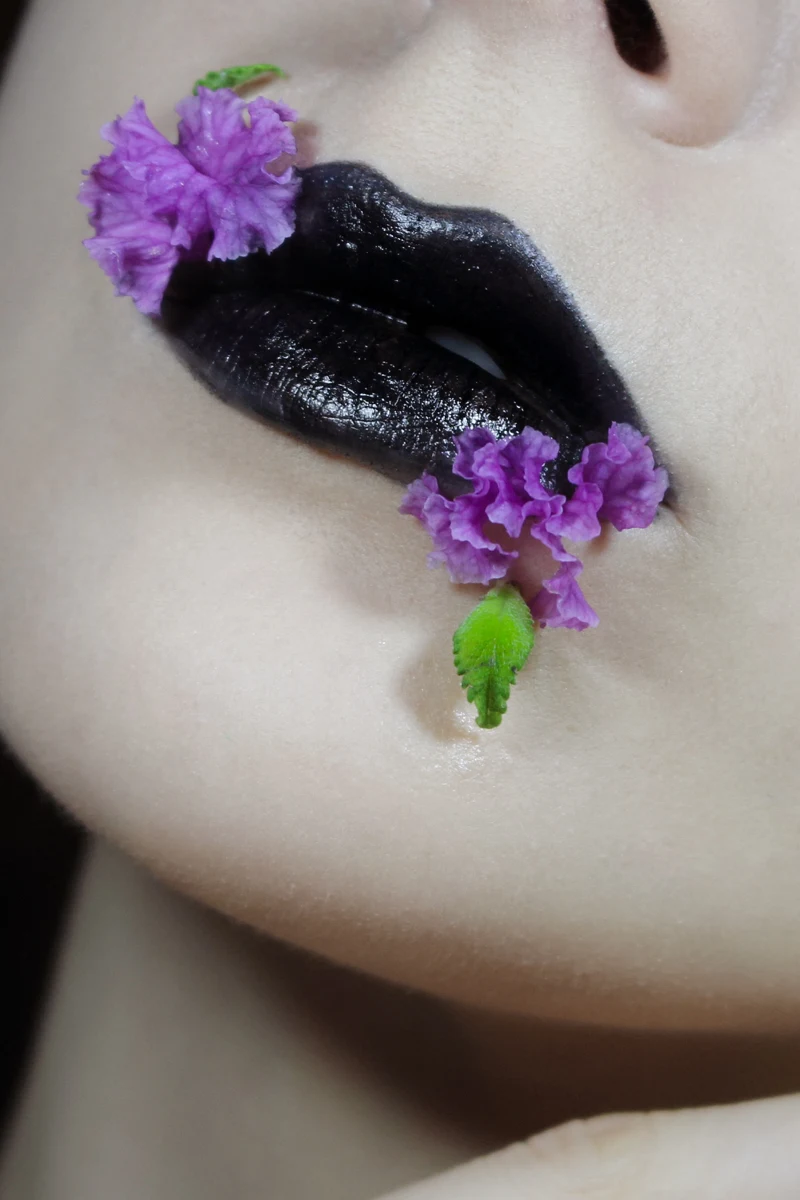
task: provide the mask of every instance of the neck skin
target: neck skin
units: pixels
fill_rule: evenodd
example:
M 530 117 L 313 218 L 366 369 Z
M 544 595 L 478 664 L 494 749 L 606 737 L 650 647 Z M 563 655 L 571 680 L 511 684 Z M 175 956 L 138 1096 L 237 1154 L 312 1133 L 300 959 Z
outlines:
M 4 1200 L 142 1200 L 264 1196 L 280 1200 L 366 1200 L 561 1120 L 602 1111 L 730 1101 L 800 1088 L 800 1048 L 782 1039 L 661 1036 L 551 1025 L 460 1010 L 309 959 L 230 924 L 163 888 L 120 854 L 98 844 L 86 866 L 36 1060 L 6 1152 L 0 1187 Z

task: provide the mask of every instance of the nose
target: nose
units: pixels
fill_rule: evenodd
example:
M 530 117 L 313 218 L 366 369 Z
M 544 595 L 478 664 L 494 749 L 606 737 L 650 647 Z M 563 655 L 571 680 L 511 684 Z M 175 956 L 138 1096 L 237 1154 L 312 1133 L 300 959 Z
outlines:
M 782 62 L 794 51 L 792 6 L 777 0 L 651 0 L 606 0 L 607 19 L 620 59 L 619 85 L 622 104 L 650 134 L 665 141 L 696 146 L 712 144 L 741 129 L 762 114 L 774 96 Z
M 417 0 L 417 6 L 445 20 L 467 21 L 481 36 L 489 59 L 504 55 L 514 62 L 528 47 L 532 72 L 550 47 L 571 45 L 574 57 L 583 57 L 587 74 L 601 68 L 607 85 L 615 89 L 622 114 L 658 139 L 693 146 L 708 145 L 729 136 L 763 113 L 778 88 L 781 65 L 796 52 L 795 30 L 800 20 L 796 4 L 781 0 L 644 0 Z
M 543 164 L 536 178 L 540 209 L 545 190 L 558 191 L 555 173 L 602 159 L 608 164 L 643 149 L 642 133 L 653 141 L 707 148 L 746 129 L 781 98 L 796 72 L 781 69 L 794 55 L 800 18 L 799 0 L 570 0 L 395 0 L 394 13 L 405 34 L 379 55 L 363 60 L 335 91 L 326 93 L 320 157 L 360 157 L 433 200 L 493 203 L 497 175 L 503 171 L 506 205 L 511 202 L 517 162 Z M 374 0 L 347 0 L 366 19 Z

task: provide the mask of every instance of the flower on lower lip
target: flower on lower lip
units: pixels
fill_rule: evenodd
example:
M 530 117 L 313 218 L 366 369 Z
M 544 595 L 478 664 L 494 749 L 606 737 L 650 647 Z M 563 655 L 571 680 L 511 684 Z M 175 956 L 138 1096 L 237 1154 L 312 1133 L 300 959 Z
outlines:
M 451 500 L 441 494 L 436 479 L 427 473 L 410 485 L 399 511 L 418 517 L 431 536 L 435 549 L 428 555 L 428 566 L 446 565 L 453 582 L 487 584 L 505 578 L 519 552 L 494 542 L 484 531 L 488 525 L 501 526 L 512 539 L 519 539 L 525 530 L 548 549 L 559 566 L 555 574 L 545 581 L 529 606 L 539 625 L 583 630 L 597 625 L 599 618 L 587 601 L 577 581 L 584 567 L 579 558 L 564 547 L 564 539 L 581 543 L 599 536 L 603 520 L 620 530 L 650 526 L 667 489 L 668 479 L 665 469 L 656 466 L 646 437 L 629 425 L 613 423 L 606 441 L 586 445 L 580 462 L 569 470 L 568 479 L 576 488 L 571 498 L 550 491 L 541 484 L 542 467 L 557 457 L 560 448 L 554 440 L 529 427 L 513 438 L 499 440 L 487 429 L 468 430 L 454 438 L 457 452 L 452 471 L 472 484 L 472 490 Z M 500 724 L 496 711 L 491 725 Z M 485 723 L 479 710 L 479 725 Z
M 78 197 L 90 210 L 89 218 L 96 235 L 83 243 L 115 284 L 118 294 L 130 295 L 142 313 L 157 315 L 171 272 L 182 257 L 238 258 L 260 248 L 272 251 L 294 231 L 294 205 L 300 185 L 291 166 L 277 175 L 269 173 L 268 165 L 297 151 L 290 124 L 298 115 L 288 106 L 260 97 L 248 102 L 229 89 L 210 90 L 202 86 L 175 107 L 180 117 L 176 146 L 154 127 L 141 100 L 136 99 L 128 112 L 103 128 L 102 135 L 114 148 L 88 171 Z

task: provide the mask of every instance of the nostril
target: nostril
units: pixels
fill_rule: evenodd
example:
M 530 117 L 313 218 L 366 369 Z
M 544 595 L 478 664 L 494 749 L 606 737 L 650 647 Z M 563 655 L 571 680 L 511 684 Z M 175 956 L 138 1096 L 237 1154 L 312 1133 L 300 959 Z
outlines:
M 710 146 L 744 128 L 751 119 L 764 116 L 765 105 L 775 104 L 776 66 L 785 56 L 786 35 L 793 5 L 784 0 L 648 0 L 606 0 L 602 6 L 595 0 L 599 12 L 607 14 L 607 52 L 612 55 L 613 40 L 619 69 L 611 72 L 625 121 L 635 120 L 657 140 L 685 146 Z
M 605 0 L 609 24 L 618 53 L 627 65 L 644 74 L 655 74 L 665 66 L 667 59 L 666 45 L 656 16 L 648 0 Z

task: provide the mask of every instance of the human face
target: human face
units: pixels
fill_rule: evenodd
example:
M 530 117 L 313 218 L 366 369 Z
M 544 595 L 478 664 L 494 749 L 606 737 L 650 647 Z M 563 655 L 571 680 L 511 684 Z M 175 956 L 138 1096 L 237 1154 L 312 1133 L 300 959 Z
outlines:
M 37 0 L 12 64 L 0 116 L 4 258 L 3 395 L 0 423 L 0 724 L 14 748 L 65 806 L 179 888 L 272 934 L 396 981 L 517 1013 L 651 1027 L 755 1028 L 796 1023 L 800 997 L 798 823 L 800 648 L 792 617 L 800 570 L 795 524 L 800 378 L 800 56 L 800 3 L 672 0 L 655 4 L 669 60 L 656 75 L 640 73 L 619 58 L 600 0 L 299 0 L 238 11 L 204 0 L 107 5 L 99 0 Z M 306 157 L 365 161 L 424 201 L 493 208 L 527 231 L 553 262 L 636 399 L 670 470 L 675 499 L 649 530 L 605 537 L 587 554 L 586 587 L 602 623 L 591 633 L 544 630 L 499 731 L 476 730 L 450 663 L 450 637 L 475 598 L 424 567 L 425 534 L 396 511 L 402 492 L 395 482 L 224 406 L 194 382 L 158 332 L 112 289 L 81 247 L 86 215 L 74 201 L 80 170 L 99 155 L 98 127 L 140 94 L 165 132 L 173 104 L 206 69 L 266 55 L 292 73 L 278 93 L 303 114 Z

